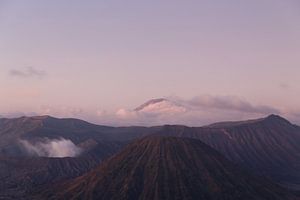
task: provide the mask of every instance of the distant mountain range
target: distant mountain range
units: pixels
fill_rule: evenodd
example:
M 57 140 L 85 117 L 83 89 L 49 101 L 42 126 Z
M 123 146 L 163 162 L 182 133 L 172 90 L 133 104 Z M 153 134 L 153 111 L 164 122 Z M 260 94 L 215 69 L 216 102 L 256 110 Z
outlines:
M 48 116 L 26 117 L 11 119 L 0 118 L 0 199 L 31 199 L 40 193 L 49 197 L 49 187 L 54 184 L 63 185 L 57 192 L 58 197 L 65 196 L 75 198 L 80 196 L 91 197 L 91 191 L 95 190 L 97 197 L 107 197 L 112 191 L 119 190 L 124 192 L 110 199 L 126 199 L 132 196 L 144 199 L 154 194 L 156 199 L 172 198 L 172 194 L 186 195 L 186 199 L 193 199 L 197 196 L 207 199 L 215 199 L 208 195 L 215 193 L 216 200 L 218 195 L 228 195 L 228 199 L 237 199 L 239 194 L 246 199 L 287 199 L 294 198 L 288 190 L 300 191 L 300 128 L 277 115 L 271 115 L 265 118 L 239 122 L 223 122 L 201 127 L 193 127 L 170 125 L 151 127 L 116 127 L 100 126 L 76 119 L 59 119 Z M 51 158 L 41 157 L 35 152 L 41 149 L 41 144 L 48 148 L 69 148 L 70 146 L 63 143 L 60 147 L 48 141 L 59 141 L 68 140 L 73 145 L 80 149 L 80 155 L 74 158 Z M 160 185 L 163 189 L 151 188 L 155 186 L 140 186 L 146 177 L 150 178 L 150 183 Z M 202 170 L 214 169 L 212 176 L 199 174 L 196 169 Z M 151 174 L 165 177 L 161 179 L 152 179 Z M 144 168 L 144 165 L 153 163 L 153 169 Z M 31 149 L 23 145 L 22 141 L 26 141 L 31 145 Z M 77 188 L 84 182 L 88 187 Z M 209 162 L 209 167 L 205 167 L 202 162 Z M 166 154 L 154 154 L 165 150 Z M 144 154 L 149 158 L 149 162 L 143 158 Z M 203 185 L 211 185 L 201 191 Z M 236 190 L 238 193 L 231 194 L 230 190 Z M 139 192 L 144 193 L 149 196 L 140 196 Z M 120 174 L 119 179 L 115 178 L 114 174 Z M 106 184 L 108 180 L 113 180 L 111 184 Z M 201 193 L 195 193 L 197 187 Z M 246 184 L 245 179 L 252 180 Z M 138 172 L 141 177 L 133 174 Z M 156 169 L 162 167 L 162 172 Z M 72 191 L 73 196 L 67 191 Z M 109 159 L 118 152 L 120 153 Z M 107 188 L 101 190 L 96 188 Z M 125 147 L 130 142 L 129 146 Z

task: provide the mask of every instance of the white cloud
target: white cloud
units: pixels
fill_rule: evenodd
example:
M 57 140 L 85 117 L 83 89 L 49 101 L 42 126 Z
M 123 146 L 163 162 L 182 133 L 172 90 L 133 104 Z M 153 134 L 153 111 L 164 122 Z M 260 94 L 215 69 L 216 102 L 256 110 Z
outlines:
M 124 119 L 130 119 L 128 118 L 133 119 L 134 119 L 139 116 L 137 116 L 138 113 L 137 112 L 124 109 L 120 109 L 116 112 L 116 116 L 119 118 Z
M 254 105 L 238 97 L 232 96 L 221 96 L 201 95 L 188 100 L 175 97 L 167 99 L 154 99 L 149 101 L 135 109 L 131 110 L 122 108 L 117 111 L 116 114 L 117 119 L 119 119 L 119 123 L 127 125 L 146 125 L 177 124 L 181 124 L 193 126 L 200 126 L 218 121 L 235 120 L 242 120 L 251 118 L 262 117 L 274 113 L 279 115 L 280 111 L 269 106 L 261 105 Z
M 298 115 L 290 111 L 277 109 L 266 105 L 256 105 L 236 96 L 222 96 L 203 95 L 188 99 L 184 99 L 176 97 L 171 97 L 164 99 L 157 99 L 151 100 L 134 109 L 121 108 L 114 111 L 109 111 L 101 109 L 86 109 L 78 107 L 58 106 L 43 106 L 35 113 L 38 115 L 50 115 L 63 118 L 67 117 L 83 119 L 93 123 L 112 126 L 129 126 L 133 125 L 148 126 L 167 124 L 180 124 L 192 126 L 200 126 L 205 125 L 219 121 L 236 120 L 245 120 L 251 118 L 255 118 L 264 117 L 270 114 L 279 114 L 292 120 L 296 119 L 300 121 Z
M 50 140 L 46 138 L 43 141 L 34 143 L 31 143 L 25 140 L 20 140 L 20 143 L 30 155 L 34 155 L 42 157 L 75 157 L 79 155 L 82 151 L 82 149 L 76 146 L 71 140 L 67 140 L 63 138 Z

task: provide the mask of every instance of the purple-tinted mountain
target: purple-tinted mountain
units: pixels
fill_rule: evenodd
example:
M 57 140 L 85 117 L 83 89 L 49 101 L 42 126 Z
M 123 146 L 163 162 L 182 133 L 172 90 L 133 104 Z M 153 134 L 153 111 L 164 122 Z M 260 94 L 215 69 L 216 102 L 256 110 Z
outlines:
M 250 175 L 233 164 L 218 152 L 207 145 L 198 140 L 185 138 L 150 136 L 136 141 L 132 143 L 119 153 L 106 161 L 94 170 L 73 180 L 58 185 L 52 189 L 47 189 L 35 196 L 38 199 L 83 199 L 90 200 L 94 199 L 117 200 L 121 199 L 126 200 L 175 200 L 173 199 L 188 200 L 199 199 L 208 200 L 231 199 L 229 200 L 252 199 L 260 200 L 267 199 L 277 200 L 297 199 L 285 189 L 267 180 Z
M 158 129 L 155 127 L 151 128 L 139 127 L 117 127 L 100 126 L 76 119 L 59 119 L 48 116 L 39 116 L 37 117 L 24 117 L 12 119 L 0 119 L 0 155 L 7 156 L 24 156 L 24 150 L 20 146 L 20 140 L 24 140 L 33 142 L 45 139 L 46 138 L 50 140 L 62 138 L 71 140 L 75 144 L 81 146 L 83 142 L 85 148 L 90 148 L 85 145 L 93 140 L 92 144 L 100 142 L 100 146 L 103 141 L 118 142 L 126 142 L 141 136 L 153 133 Z
M 84 121 L 76 119 L 59 119 L 47 116 L 39 116 L 37 117 L 24 117 L 13 119 L 0 119 L 0 199 L 20 199 L 24 198 L 33 190 L 46 184 L 52 184 L 57 181 L 69 179 L 81 175 L 97 166 L 104 159 L 116 153 L 130 140 L 146 133 L 150 129 L 141 127 L 122 127 L 118 128 L 94 125 Z M 51 158 L 41 157 L 38 152 L 28 152 L 20 141 L 27 141 L 33 144 L 40 141 L 46 141 L 59 140 L 63 138 L 72 142 L 83 151 L 75 158 Z M 39 148 L 35 151 L 41 151 Z
M 70 178 L 80 175 L 96 166 L 104 159 L 116 153 L 129 142 L 134 139 L 148 135 L 155 134 L 167 136 L 185 137 L 198 139 L 217 150 L 229 160 L 252 173 L 261 176 L 265 176 L 282 185 L 291 189 L 295 189 L 300 191 L 300 128 L 297 126 L 278 116 L 272 115 L 262 119 L 239 122 L 224 122 L 202 127 L 191 127 L 170 125 L 157 127 L 116 127 L 100 126 L 76 119 L 59 119 L 47 116 L 37 117 L 24 117 L 13 119 L 0 119 L 0 155 L 3 160 L 8 159 L 12 162 L 2 162 L 0 173 L 6 175 L 0 177 L 0 182 L 4 183 L 9 182 L 15 183 L 16 190 L 28 191 L 39 185 L 31 176 L 34 176 L 33 165 L 40 166 L 37 164 L 29 164 L 33 162 L 42 164 L 49 159 L 48 165 L 52 166 L 52 158 L 38 158 L 37 155 L 28 154 L 20 144 L 20 140 L 25 140 L 33 143 L 45 139 L 57 139 L 62 138 L 70 140 L 78 147 L 83 150 L 77 159 L 84 159 L 84 163 L 80 164 L 80 170 L 74 169 L 67 163 L 59 165 L 53 164 L 52 172 L 48 173 L 49 168 L 44 168 L 44 174 L 52 174 L 52 178 L 48 177 L 44 183 L 61 180 L 66 178 L 62 174 L 69 169 L 72 174 L 67 176 Z M 8 184 L 3 184 L 0 190 L 0 195 L 7 191 Z M 17 177 L 24 177 L 29 177 L 27 184 L 17 184 L 23 182 Z M 29 167 L 19 168 L 17 162 L 25 163 L 25 159 Z M 69 159 L 63 158 L 54 158 L 61 163 Z M 14 169 L 15 171 L 6 176 L 7 169 Z M 23 175 L 14 176 L 14 174 L 23 174 Z
M 75 158 L 57 158 L 35 157 L 0 157 L 0 199 L 31 199 L 27 196 L 39 188 L 45 185 L 51 185 L 57 182 L 77 177 L 91 170 L 100 164 L 103 159 L 113 155 L 123 147 L 122 143 L 119 144 L 110 142 L 106 142 L 100 144 L 94 145 L 86 152 Z
M 227 122 L 214 124 L 206 127 L 197 128 L 193 128 L 182 126 L 165 126 L 158 134 L 163 135 L 195 138 L 200 140 L 212 147 L 220 152 L 230 160 L 257 174 L 267 176 L 280 183 L 291 188 L 300 189 L 300 129 L 299 127 L 276 115 L 272 115 L 262 119 L 239 122 Z

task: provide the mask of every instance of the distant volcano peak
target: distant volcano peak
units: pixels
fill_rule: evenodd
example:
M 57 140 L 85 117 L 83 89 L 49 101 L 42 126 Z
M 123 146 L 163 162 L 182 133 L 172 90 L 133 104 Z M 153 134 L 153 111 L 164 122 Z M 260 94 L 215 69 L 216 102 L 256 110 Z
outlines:
M 157 99 L 152 99 L 143 104 L 133 110 L 136 111 L 140 111 L 147 107 L 147 106 L 163 102 L 171 102 L 167 99 L 163 98 L 155 98 Z
M 174 101 L 167 99 L 163 98 L 159 98 L 157 99 L 153 99 L 148 101 L 135 109 L 134 110 L 135 112 L 139 112 L 149 114 L 158 114 L 171 115 L 181 113 L 183 113 L 187 111 L 187 108 L 184 106 Z
M 287 120 L 282 117 L 278 115 L 274 114 L 270 114 L 270 115 L 265 118 L 265 119 L 272 120 L 285 120 L 285 121 Z

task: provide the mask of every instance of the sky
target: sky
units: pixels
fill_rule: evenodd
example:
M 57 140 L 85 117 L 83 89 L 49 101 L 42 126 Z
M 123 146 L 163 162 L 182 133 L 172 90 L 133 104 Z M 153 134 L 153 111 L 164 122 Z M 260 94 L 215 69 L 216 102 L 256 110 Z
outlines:
M 220 120 L 239 120 L 254 117 L 260 117 L 273 113 L 281 115 L 300 125 L 300 86 L 299 82 L 300 68 L 300 2 L 296 0 L 254 0 L 248 1 L 230 0 L 164 1 L 112 0 L 108 1 L 50 0 L 0 0 L 0 116 L 11 117 L 26 115 L 51 115 L 59 117 L 77 117 L 96 123 L 115 125 L 153 125 L 165 123 L 176 123 L 192 125 L 201 125 Z M 166 98 L 171 102 L 161 102 L 142 114 L 133 110 L 143 103 L 156 98 Z

